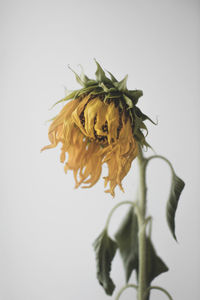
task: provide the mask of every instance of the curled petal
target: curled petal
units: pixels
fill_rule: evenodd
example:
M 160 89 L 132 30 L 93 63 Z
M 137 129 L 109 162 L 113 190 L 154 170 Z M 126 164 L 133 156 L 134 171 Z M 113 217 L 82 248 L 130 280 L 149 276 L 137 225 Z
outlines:
M 119 113 L 118 108 L 115 107 L 114 103 L 111 103 L 108 107 L 107 111 L 106 118 L 108 125 L 108 143 L 110 144 L 114 142 L 116 142 L 117 138 L 117 129 L 119 126 Z
M 126 117 L 124 112 L 119 111 L 113 102 L 108 104 L 103 102 L 99 97 L 92 98 L 88 95 L 81 99 L 76 99 L 66 104 L 50 126 L 49 131 L 49 139 L 51 144 L 43 148 L 42 150 L 56 147 L 59 142 L 62 144 L 60 157 L 60 161 L 65 164 L 64 168 L 65 172 L 72 169 L 75 181 L 75 187 L 90 188 L 99 180 L 102 170 L 102 166 L 105 162 L 108 167 L 108 175 L 104 177 L 105 183 L 105 188 L 109 183 L 109 187 L 105 192 L 110 193 L 114 198 L 115 192 L 115 187 L 118 186 L 123 192 L 122 181 L 129 171 L 133 160 L 138 155 L 138 146 L 132 132 L 131 121 Z

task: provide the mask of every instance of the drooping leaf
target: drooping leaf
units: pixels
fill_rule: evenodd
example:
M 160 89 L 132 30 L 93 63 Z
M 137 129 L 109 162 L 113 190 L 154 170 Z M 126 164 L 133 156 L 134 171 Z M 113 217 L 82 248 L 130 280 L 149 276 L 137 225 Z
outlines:
M 167 222 L 171 232 L 175 240 L 177 240 L 175 233 L 175 216 L 178 204 L 179 199 L 182 191 L 185 185 L 184 181 L 180 178 L 173 172 L 172 173 L 172 180 L 170 193 L 169 198 L 167 203 L 166 212 Z
M 137 218 L 134 212 L 133 208 L 131 208 L 128 212 L 123 221 L 120 227 L 115 235 L 115 238 L 118 244 L 118 245 L 122 259 L 125 271 L 126 282 L 128 282 L 131 275 L 132 271 L 138 267 L 138 227 Z
M 128 282 L 133 270 L 136 270 L 137 276 L 139 271 L 139 255 L 138 250 L 139 245 L 138 238 L 138 226 L 137 217 L 132 207 L 128 212 L 115 236 L 120 252 L 124 266 L 125 272 L 126 282 Z M 157 256 L 156 252 L 149 237 L 146 237 L 146 277 L 146 281 L 147 287 L 153 279 L 162 273 L 168 271 L 168 268 L 159 256 Z
M 147 237 L 146 242 L 146 248 L 147 258 L 146 256 L 147 261 L 146 282 L 147 286 L 149 286 L 152 280 L 156 277 L 160 275 L 161 273 L 169 271 L 168 270 L 168 268 L 163 261 L 157 254 L 149 237 Z M 138 273 L 138 270 L 137 271 Z
M 93 244 L 96 255 L 97 273 L 97 277 L 99 282 L 103 287 L 107 295 L 112 295 L 113 292 L 115 287 L 115 286 L 110 276 L 111 267 L 111 263 L 115 255 L 117 248 L 117 244 L 107 235 L 107 231 L 105 229 L 98 237 Z

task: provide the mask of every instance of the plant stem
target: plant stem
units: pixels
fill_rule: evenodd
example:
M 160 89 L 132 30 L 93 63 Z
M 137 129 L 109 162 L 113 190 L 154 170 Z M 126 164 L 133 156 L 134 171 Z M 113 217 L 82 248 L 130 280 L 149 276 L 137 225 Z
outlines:
M 115 211 L 119 206 L 127 204 L 132 205 L 134 208 L 135 204 L 135 203 L 131 201 L 125 201 L 121 202 L 114 206 L 110 212 L 107 219 L 105 227 L 107 231 L 108 229 L 108 227 L 112 216 Z
M 146 194 L 147 190 L 146 183 L 146 162 L 147 162 L 143 155 L 142 150 L 140 147 L 138 156 L 140 175 L 140 185 L 139 192 L 138 207 L 139 213 L 137 213 L 139 230 L 138 234 L 139 248 L 139 266 L 138 287 L 138 295 L 137 293 L 138 300 L 144 300 L 146 299 L 145 292 L 147 288 L 146 279 L 146 225 L 145 219 L 146 213 Z
M 119 300 L 120 298 L 120 297 L 124 291 L 128 288 L 135 288 L 137 291 L 137 285 L 132 284 L 128 284 L 126 285 L 122 288 L 121 289 L 118 293 L 115 299 L 115 300 Z
M 170 299 L 168 300 L 173 300 L 172 296 L 171 296 L 167 290 L 161 287 L 157 286 L 153 286 L 149 287 L 146 291 L 146 295 L 151 289 L 156 289 L 161 291 Z

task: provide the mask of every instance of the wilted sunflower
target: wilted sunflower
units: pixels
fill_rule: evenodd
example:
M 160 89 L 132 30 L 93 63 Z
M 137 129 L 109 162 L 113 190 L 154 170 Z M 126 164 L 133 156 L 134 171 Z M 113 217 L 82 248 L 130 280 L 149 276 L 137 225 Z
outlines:
M 72 100 L 66 104 L 58 115 L 50 125 L 48 134 L 51 144 L 43 148 L 42 150 L 53 148 L 60 142 L 62 143 L 60 161 L 65 164 L 64 171 L 73 170 L 77 189 L 81 184 L 83 188 L 87 188 L 91 187 L 99 180 L 102 170 L 102 166 L 105 162 L 108 167 L 108 176 L 104 177 L 105 183 L 105 188 L 109 182 L 109 189 L 105 191 L 110 193 L 114 197 L 114 190 L 117 185 L 123 190 L 122 181 L 129 171 L 133 160 L 138 155 L 138 144 L 148 146 L 142 131 L 143 129 L 147 130 L 143 121 L 147 119 L 151 120 L 136 107 L 138 100 L 143 94 L 141 90 L 128 90 L 126 86 L 127 76 L 120 82 L 109 72 L 111 80 L 108 78 L 98 62 L 96 62 L 97 66 L 96 74 L 96 80 L 91 80 L 82 72 L 80 76 L 74 72 L 77 80 L 82 86 L 82 88 L 74 91 L 61 100 L 56 103 Z M 66 153 L 68 153 L 67 162 L 66 162 Z

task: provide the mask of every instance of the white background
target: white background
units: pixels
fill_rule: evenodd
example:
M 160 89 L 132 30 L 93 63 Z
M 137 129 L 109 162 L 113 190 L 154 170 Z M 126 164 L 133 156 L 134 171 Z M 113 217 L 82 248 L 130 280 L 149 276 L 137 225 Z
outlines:
M 64 174 L 63 166 L 59 161 L 60 147 L 40 154 L 40 149 L 48 143 L 48 126 L 45 121 L 55 116 L 62 105 L 49 112 L 50 106 L 64 96 L 64 86 L 70 89 L 79 88 L 72 73 L 67 67 L 68 63 L 78 71 L 78 64 L 82 64 L 91 78 L 96 70 L 93 58 L 97 59 L 105 69 L 109 70 L 119 79 L 129 74 L 128 87 L 142 89 L 144 94 L 139 103 L 139 107 L 154 120 L 159 119 L 158 127 L 147 123 L 149 130 L 148 140 L 158 154 L 162 154 L 171 160 L 177 173 L 186 183 L 176 217 L 176 230 L 179 243 L 174 242 L 167 227 L 165 219 L 165 208 L 170 182 L 170 173 L 166 164 L 161 161 L 153 161 L 148 169 L 148 213 L 154 216 L 153 231 L 153 240 L 158 253 L 171 270 L 154 280 L 153 285 L 160 285 L 169 290 L 175 300 L 199 300 L 199 260 L 200 244 L 199 213 L 200 209 L 199 198 L 199 103 L 200 89 L 198 84 L 200 73 L 199 55 L 200 51 L 200 29 L 199 25 L 200 2 L 195 0 L 109 1 L 49 1 L 18 1 L 3 0 L 1 4 L 1 55 L 0 82 L 1 88 L 0 129 L 1 133 L 0 164 L 1 195 L 0 208 L 0 300 L 49 300 L 110 299 L 96 280 L 95 260 L 92 245 L 93 241 L 103 228 L 107 216 L 111 208 L 121 200 L 130 200 L 134 197 L 138 178 L 136 161 L 124 182 L 125 194 L 116 189 L 116 195 L 114 199 L 103 191 L 103 178 L 90 190 L 74 189 L 73 173 Z M 118 289 L 124 285 L 124 272 L 118 254 L 113 263 L 112 277 Z M 116 212 L 110 228 L 110 234 L 114 232 L 124 212 Z M 135 290 L 125 291 L 121 299 L 136 299 Z M 153 300 L 161 300 L 167 297 L 158 291 L 152 291 Z M 131 282 L 136 279 L 132 275 Z M 107 172 L 106 166 L 103 172 Z

